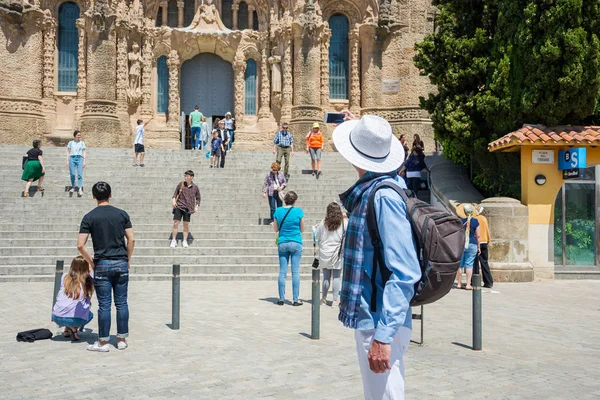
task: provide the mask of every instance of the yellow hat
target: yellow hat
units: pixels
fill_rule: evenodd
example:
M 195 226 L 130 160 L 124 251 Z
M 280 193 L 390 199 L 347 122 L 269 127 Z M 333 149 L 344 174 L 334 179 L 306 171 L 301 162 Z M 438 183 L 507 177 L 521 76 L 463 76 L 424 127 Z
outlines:
M 312 128 L 319 128 L 319 126 L 320 128 L 319 123 L 315 123 L 317 122 L 313 123 Z

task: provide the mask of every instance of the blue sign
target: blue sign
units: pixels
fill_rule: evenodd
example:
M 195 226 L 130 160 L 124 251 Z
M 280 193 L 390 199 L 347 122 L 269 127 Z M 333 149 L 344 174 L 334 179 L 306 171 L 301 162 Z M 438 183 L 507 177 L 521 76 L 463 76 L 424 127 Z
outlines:
M 559 153 L 559 170 L 565 170 L 585 168 L 587 167 L 586 158 L 586 148 L 574 148 L 567 150 L 561 150 Z

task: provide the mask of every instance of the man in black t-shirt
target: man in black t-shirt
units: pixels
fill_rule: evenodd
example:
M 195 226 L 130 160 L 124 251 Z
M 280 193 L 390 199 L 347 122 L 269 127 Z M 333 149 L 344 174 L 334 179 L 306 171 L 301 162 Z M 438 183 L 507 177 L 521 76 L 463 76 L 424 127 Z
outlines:
M 126 212 L 110 205 L 111 191 L 110 185 L 105 182 L 97 182 L 92 189 L 92 193 L 99 206 L 85 215 L 81 223 L 78 241 L 78 249 L 94 271 L 94 285 L 99 305 L 98 316 L 98 341 L 88 347 L 89 351 L 109 352 L 109 346 L 111 315 L 111 295 L 114 294 L 115 304 L 117 311 L 117 349 L 122 350 L 127 349 L 128 326 L 129 314 L 127 296 L 130 262 L 134 247 L 134 234 L 129 216 Z M 90 234 L 93 241 L 94 255 L 93 260 L 86 248 L 86 243 Z

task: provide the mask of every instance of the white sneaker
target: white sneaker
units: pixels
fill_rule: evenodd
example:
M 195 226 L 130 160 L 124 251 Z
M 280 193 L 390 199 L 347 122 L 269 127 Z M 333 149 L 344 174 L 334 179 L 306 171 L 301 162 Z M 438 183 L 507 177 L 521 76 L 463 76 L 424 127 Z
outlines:
M 109 352 L 109 345 L 108 343 L 104 345 L 100 345 L 98 341 L 96 341 L 93 345 L 89 345 L 87 348 L 88 351 L 105 352 Z
M 172 240 L 170 246 L 172 248 L 176 248 L 177 246 L 177 242 L 176 240 Z
M 128 346 L 127 342 L 125 341 L 118 341 L 117 346 L 118 349 L 121 350 L 125 350 Z
M 185 240 L 182 241 L 182 246 L 185 248 L 189 247 L 188 244 L 189 243 Z

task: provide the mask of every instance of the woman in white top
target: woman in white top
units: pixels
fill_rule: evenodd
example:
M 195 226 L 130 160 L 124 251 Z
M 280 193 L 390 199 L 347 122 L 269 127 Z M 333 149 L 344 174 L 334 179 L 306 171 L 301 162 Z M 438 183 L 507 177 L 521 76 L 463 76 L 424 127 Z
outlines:
M 73 134 L 74 140 L 70 141 L 67 146 L 67 158 L 66 165 L 70 172 L 71 186 L 70 192 L 72 195 L 78 187 L 78 195 L 80 198 L 83 194 L 82 184 L 83 180 L 82 174 L 86 164 L 86 145 L 81 139 L 81 134 L 79 130 L 75 130 Z M 74 184 L 77 176 L 77 186 Z
M 327 296 L 330 286 L 332 280 L 333 282 L 333 298 L 332 307 L 337 307 L 339 304 L 339 294 L 341 286 L 341 279 L 340 279 L 343 261 L 343 242 L 348 222 L 341 207 L 338 203 L 333 202 L 328 205 L 325 219 L 314 227 L 319 250 L 319 266 L 322 267 L 323 273 L 322 295 L 321 304 L 326 304 Z

